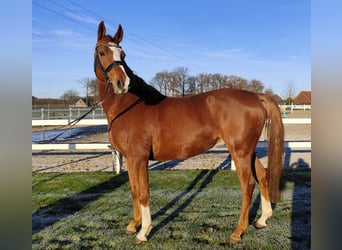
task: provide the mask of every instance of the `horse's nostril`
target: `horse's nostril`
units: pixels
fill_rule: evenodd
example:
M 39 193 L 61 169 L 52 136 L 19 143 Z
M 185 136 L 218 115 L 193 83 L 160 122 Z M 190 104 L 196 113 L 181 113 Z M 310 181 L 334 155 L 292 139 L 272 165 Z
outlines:
M 122 87 L 124 86 L 122 81 L 120 78 L 117 82 L 117 86 L 120 88 L 124 88 Z

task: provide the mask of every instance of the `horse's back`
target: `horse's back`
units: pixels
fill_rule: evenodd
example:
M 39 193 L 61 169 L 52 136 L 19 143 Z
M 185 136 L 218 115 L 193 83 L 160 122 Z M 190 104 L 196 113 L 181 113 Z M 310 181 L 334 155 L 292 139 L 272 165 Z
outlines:
M 167 98 L 160 103 L 158 107 L 154 107 L 154 126 L 152 138 L 154 155 L 161 160 L 172 158 L 168 155 L 176 155 L 180 159 L 195 155 L 204 151 L 215 145 L 219 138 L 225 139 L 226 143 L 232 138 L 240 138 L 244 140 L 249 137 L 254 137 L 258 139 L 261 133 L 265 117 L 263 106 L 255 94 L 247 91 L 242 91 L 231 89 L 221 89 L 187 97 L 177 98 Z

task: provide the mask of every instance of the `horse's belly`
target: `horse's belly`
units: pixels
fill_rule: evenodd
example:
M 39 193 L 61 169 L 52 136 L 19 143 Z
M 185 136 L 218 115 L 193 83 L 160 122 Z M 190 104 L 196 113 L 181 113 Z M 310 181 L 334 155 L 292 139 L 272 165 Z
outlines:
M 188 158 L 194 156 L 203 152 L 209 149 L 215 145 L 218 139 L 212 132 L 199 132 L 194 131 L 190 132 L 182 131 L 182 133 L 176 133 L 168 135 L 165 135 L 154 142 L 152 146 L 154 159 L 162 161 L 167 160 L 179 160 Z

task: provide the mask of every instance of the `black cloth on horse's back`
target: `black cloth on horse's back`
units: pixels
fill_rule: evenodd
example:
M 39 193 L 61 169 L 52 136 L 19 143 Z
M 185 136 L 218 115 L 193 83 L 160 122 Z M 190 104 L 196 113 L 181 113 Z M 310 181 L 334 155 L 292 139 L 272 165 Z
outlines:
M 155 105 L 159 103 L 166 98 L 166 96 L 162 94 L 152 86 L 147 84 L 143 79 L 135 74 L 134 73 L 128 66 L 124 60 L 122 60 L 123 65 L 126 72 L 130 80 L 129 92 L 136 95 L 142 99 L 144 100 L 145 104 L 150 105 Z

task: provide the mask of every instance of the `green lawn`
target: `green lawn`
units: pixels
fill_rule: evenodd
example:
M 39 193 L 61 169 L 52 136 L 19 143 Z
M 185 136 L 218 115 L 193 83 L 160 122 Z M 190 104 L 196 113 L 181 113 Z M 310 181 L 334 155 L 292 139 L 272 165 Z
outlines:
M 131 218 L 132 206 L 127 174 L 115 175 L 103 172 L 69 173 L 32 174 L 32 249 L 138 249 L 132 244 L 134 236 L 126 236 L 124 231 Z M 234 171 L 224 170 L 200 170 L 168 171 L 150 171 L 151 209 L 154 228 L 151 233 L 149 241 L 138 248 L 141 249 L 218 249 L 229 248 L 225 243 L 234 229 L 239 215 L 241 196 L 238 179 Z M 250 217 L 250 225 L 247 232 L 243 236 L 242 242 L 232 247 L 232 249 L 310 249 L 311 223 L 311 170 L 296 170 L 284 172 L 284 189 L 282 195 L 282 200 L 274 209 L 273 217 L 268 220 L 269 227 L 261 230 L 254 229 L 252 223 L 261 212 L 259 190 L 255 189 L 252 203 Z

